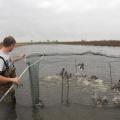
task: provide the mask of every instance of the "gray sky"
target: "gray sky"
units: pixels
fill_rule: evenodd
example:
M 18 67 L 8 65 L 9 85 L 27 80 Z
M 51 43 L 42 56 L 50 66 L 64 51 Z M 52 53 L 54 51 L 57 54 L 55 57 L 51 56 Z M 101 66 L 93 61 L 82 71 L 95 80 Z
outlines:
M 111 39 L 115 39 L 120 40 L 120 0 L 0 0 L 0 41 L 7 35 L 13 35 L 17 40 L 18 41 L 27 41 L 34 40 L 32 41 L 41 40 L 62 40 L 60 41 L 67 40 L 82 40 L 80 39 L 89 40 L 99 40 L 104 39 L 106 40 Z

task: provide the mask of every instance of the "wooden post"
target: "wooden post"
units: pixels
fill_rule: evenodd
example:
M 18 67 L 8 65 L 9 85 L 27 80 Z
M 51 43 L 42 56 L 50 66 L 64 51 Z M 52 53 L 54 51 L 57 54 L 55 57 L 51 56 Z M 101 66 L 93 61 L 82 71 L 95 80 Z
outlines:
M 68 73 L 66 77 L 67 81 L 67 88 L 68 86 L 67 91 L 67 98 L 66 102 L 68 106 L 69 102 L 69 75 Z
M 110 78 L 111 82 L 110 80 L 111 84 L 111 88 L 112 86 L 113 80 L 112 79 L 112 75 L 111 68 L 111 64 L 109 63 L 110 74 Z
M 77 67 L 76 58 L 75 60 L 75 68 L 77 74 Z
M 61 93 L 61 102 L 63 105 L 63 86 L 64 74 L 65 68 L 63 68 L 60 74 L 61 74 L 62 80 Z

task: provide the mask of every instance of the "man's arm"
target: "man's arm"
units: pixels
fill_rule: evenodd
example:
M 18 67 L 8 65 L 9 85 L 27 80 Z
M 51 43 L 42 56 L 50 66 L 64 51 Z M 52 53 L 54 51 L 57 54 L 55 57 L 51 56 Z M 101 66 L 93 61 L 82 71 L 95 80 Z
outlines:
M 12 78 L 5 77 L 1 75 L 0 76 L 0 83 L 3 83 L 12 82 L 16 84 L 19 84 L 20 82 L 19 78 L 18 77 Z
M 25 58 L 25 54 L 22 54 L 17 56 L 11 59 L 13 60 L 11 61 L 15 62 L 20 60 L 24 58 Z

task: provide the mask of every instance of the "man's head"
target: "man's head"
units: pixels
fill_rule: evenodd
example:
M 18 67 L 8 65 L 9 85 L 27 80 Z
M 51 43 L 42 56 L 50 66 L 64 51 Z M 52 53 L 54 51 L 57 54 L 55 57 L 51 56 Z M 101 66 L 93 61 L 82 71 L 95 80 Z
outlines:
M 16 43 L 15 39 L 11 36 L 7 36 L 9 37 L 5 37 L 2 44 L 3 44 L 3 47 L 6 48 L 7 51 L 10 52 L 14 49 Z

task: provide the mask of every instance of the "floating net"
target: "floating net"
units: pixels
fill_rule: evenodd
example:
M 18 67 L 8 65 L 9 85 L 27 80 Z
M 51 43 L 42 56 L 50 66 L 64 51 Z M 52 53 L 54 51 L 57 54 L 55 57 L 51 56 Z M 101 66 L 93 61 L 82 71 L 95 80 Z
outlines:
M 65 104 L 66 105 L 73 104 L 94 105 L 101 105 L 112 106 L 116 104 L 119 105 L 120 100 L 119 87 L 118 82 L 120 78 L 120 73 L 119 75 L 120 67 L 120 57 L 108 56 L 102 54 L 87 52 L 84 53 L 78 54 L 71 54 L 73 53 L 65 54 L 45 54 L 43 55 L 39 53 L 35 53 L 28 56 L 27 57 L 27 64 L 30 65 L 38 61 L 40 61 L 33 65 L 29 68 L 29 76 L 30 77 L 26 78 L 30 80 L 30 87 L 31 91 L 32 103 L 33 105 L 38 104 L 39 104 L 41 100 L 45 105 Z

